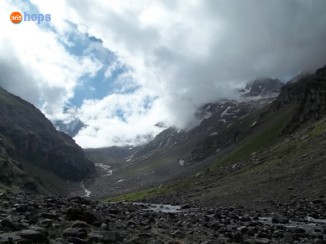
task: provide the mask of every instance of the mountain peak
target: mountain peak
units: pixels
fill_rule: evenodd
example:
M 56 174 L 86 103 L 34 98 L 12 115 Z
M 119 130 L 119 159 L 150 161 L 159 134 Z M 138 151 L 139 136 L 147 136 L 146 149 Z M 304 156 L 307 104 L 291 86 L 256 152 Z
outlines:
M 240 94 L 246 97 L 251 96 L 249 97 L 261 96 L 263 97 L 274 96 L 278 95 L 282 86 L 284 85 L 281 81 L 277 79 L 267 78 L 262 78 L 250 81 L 246 84 L 245 88 L 240 90 Z
M 316 74 L 302 76 L 302 78 L 293 83 L 287 83 L 283 88 L 282 86 L 281 92 L 277 100 L 273 103 L 272 110 L 278 110 L 283 107 L 291 103 L 295 104 L 296 108 L 293 116 L 290 122 L 284 132 L 290 133 L 298 128 L 303 124 L 308 121 L 312 119 L 319 119 L 326 114 L 326 66 L 319 69 L 314 73 Z

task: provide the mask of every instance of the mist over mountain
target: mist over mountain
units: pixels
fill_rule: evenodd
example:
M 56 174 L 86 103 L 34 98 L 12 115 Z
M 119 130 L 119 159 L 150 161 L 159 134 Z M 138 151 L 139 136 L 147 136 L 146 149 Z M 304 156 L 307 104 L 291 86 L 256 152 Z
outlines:
M 81 122 L 86 125 L 74 138 L 82 147 L 102 147 L 115 145 L 138 144 L 146 143 L 148 135 L 152 137 L 162 131 L 155 125 L 159 122 L 182 129 L 194 126 L 197 122 L 194 115 L 200 106 L 218 99 L 234 97 L 234 89 L 244 88 L 246 82 L 263 77 L 268 77 L 286 82 L 302 72 L 313 72 L 325 63 L 326 49 L 324 44 L 326 40 L 325 17 L 324 11 L 326 4 L 324 0 L 309 1 L 299 0 L 270 0 L 259 2 L 255 0 L 248 0 L 244 2 L 219 0 L 214 2 L 204 1 L 152 2 L 140 1 L 136 4 L 124 1 L 81 3 L 58 1 L 50 4 L 40 0 L 36 0 L 30 3 L 1 2 L 2 11 L 37 9 L 41 12 L 55 15 L 49 26 L 34 25 L 30 22 L 15 28 L 6 18 L 7 14 L 2 14 L 3 30 L 0 35 L 1 45 L 0 71 L 2 75 L 0 86 L 36 105 L 52 122 L 60 120 L 67 124 L 70 119 L 64 108 L 68 105 L 76 107 Z M 21 29 L 27 28 L 34 41 L 25 41 L 27 37 Z M 99 13 L 106 12 L 103 16 L 94 15 L 89 9 Z

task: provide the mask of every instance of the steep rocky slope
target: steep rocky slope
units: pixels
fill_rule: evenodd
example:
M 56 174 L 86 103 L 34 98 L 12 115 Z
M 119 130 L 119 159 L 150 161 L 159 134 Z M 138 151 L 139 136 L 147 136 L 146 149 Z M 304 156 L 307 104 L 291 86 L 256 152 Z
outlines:
M 291 120 L 283 132 L 291 133 L 300 127 L 306 122 L 310 120 L 317 120 L 325 116 L 326 112 L 326 65 L 324 68 L 318 69 L 314 75 L 307 75 L 302 78 L 296 82 L 287 84 L 282 90 L 279 98 L 272 109 L 276 110 L 281 108 L 281 107 L 294 102 L 297 104 L 294 114 Z
M 106 194 L 117 194 L 163 183 L 195 172 L 209 163 L 209 161 L 203 161 L 243 139 L 255 129 L 254 123 L 256 119 L 258 111 L 268 104 L 275 100 L 275 93 L 279 91 L 280 86 L 279 81 L 275 80 L 265 79 L 259 83 L 261 88 L 265 91 L 264 95 L 259 96 L 239 95 L 239 100 L 219 100 L 214 103 L 205 104 L 197 110 L 196 117 L 202 122 L 197 126 L 189 131 L 181 130 L 171 127 L 164 130 L 159 134 L 150 142 L 142 147 L 132 148 L 128 157 L 123 156 L 130 149 L 126 148 L 121 148 L 120 157 L 112 159 L 112 155 L 119 151 L 117 148 L 105 149 L 86 150 L 86 155 L 91 159 L 99 163 L 100 167 L 110 167 L 109 173 L 104 172 L 100 169 L 101 173 L 100 177 L 85 182 L 87 188 L 92 192 L 91 196 L 96 197 L 102 196 Z M 241 118 L 250 122 L 248 129 L 242 130 L 236 123 Z M 275 86 L 271 85 L 271 82 L 275 82 Z M 78 194 L 83 194 L 81 189 Z M 255 83 L 250 84 L 254 87 Z
M 132 172 L 143 172 L 147 166 L 151 170 L 159 165 L 169 165 L 169 161 L 177 165 L 177 158 L 191 148 L 195 148 L 190 155 L 189 161 L 185 159 L 182 166 L 167 170 L 167 174 L 176 175 L 179 170 L 179 176 L 160 183 L 144 190 L 134 192 L 111 199 L 122 200 L 122 199 L 182 203 L 191 202 L 205 205 L 226 204 L 250 204 L 254 205 L 264 201 L 272 201 L 280 199 L 288 201 L 302 197 L 312 200 L 326 195 L 325 180 L 326 169 L 325 158 L 326 133 L 325 120 L 326 113 L 325 108 L 326 95 L 325 76 L 326 67 L 320 69 L 313 75 L 307 75 L 294 82 L 289 83 L 282 88 L 280 94 L 275 101 L 266 103 L 262 106 L 244 116 L 239 116 L 226 126 L 221 128 L 216 134 L 204 136 L 195 144 L 180 143 L 163 153 L 150 155 L 144 162 L 135 162 Z M 212 122 L 218 124 L 219 115 Z M 197 155 L 201 157 L 193 158 Z
M 240 131 L 239 135 L 245 135 L 237 142 L 224 149 L 207 159 L 207 166 L 188 176 L 183 179 L 177 179 L 161 186 L 147 189 L 142 191 L 121 196 L 117 199 L 141 200 L 175 203 L 188 203 L 205 205 L 240 204 L 255 206 L 268 202 L 282 201 L 289 202 L 301 198 L 313 200 L 320 198 L 318 201 L 325 203 L 326 189 L 326 173 L 325 154 L 326 146 L 325 75 L 326 67 L 320 69 L 313 75 L 303 77 L 296 82 L 290 83 L 283 87 L 279 96 L 274 102 L 254 113 L 233 122 L 223 133 L 236 129 Z M 217 136 L 211 140 L 211 145 L 220 140 Z
M 258 79 L 248 82 L 245 88 L 240 90 L 239 92 L 244 96 L 252 96 L 250 97 L 259 96 L 263 96 L 261 97 L 268 96 L 277 96 L 279 93 L 284 84 L 279 80 L 277 79 L 265 78 L 261 78 L 263 79 Z
M 235 100 L 222 99 L 215 102 L 206 104 L 198 109 L 195 116 L 201 121 L 199 125 L 192 129 L 187 131 L 178 129 L 171 127 L 166 129 L 156 136 L 153 141 L 150 142 L 138 151 L 134 156 L 138 156 L 155 153 L 158 150 L 165 150 L 181 143 L 198 138 L 198 143 L 189 156 L 181 155 L 192 161 L 199 161 L 204 159 L 218 150 L 225 148 L 239 140 L 239 131 L 228 132 L 224 135 L 227 128 L 234 122 L 241 118 L 249 115 L 260 109 L 274 100 L 280 92 L 281 88 L 284 84 L 276 79 L 265 78 L 248 82 L 245 88 L 238 91 L 239 98 Z M 212 146 L 210 141 L 214 140 L 215 141 Z M 216 141 L 217 137 L 219 142 Z
M 7 168 L 7 178 L 9 179 L 11 175 L 15 175 L 18 167 L 22 172 L 23 168 L 28 165 L 52 172 L 63 179 L 73 181 L 82 179 L 93 173 L 94 169 L 93 163 L 85 158 L 82 149 L 76 144 L 74 140 L 67 135 L 63 133 L 56 131 L 54 127 L 48 119 L 37 109 L 32 105 L 0 88 L 0 142 L 2 167 Z

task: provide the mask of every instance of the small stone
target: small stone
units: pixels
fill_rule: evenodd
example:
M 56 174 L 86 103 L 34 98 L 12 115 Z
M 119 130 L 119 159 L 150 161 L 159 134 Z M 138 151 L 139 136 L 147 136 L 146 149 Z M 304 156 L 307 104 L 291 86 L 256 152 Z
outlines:
M 188 204 L 184 204 L 180 206 L 180 209 L 188 209 L 192 207 Z
M 239 243 L 243 241 L 243 237 L 242 233 L 238 232 L 237 231 L 234 235 L 233 233 L 233 241 L 238 242 Z
M 87 230 L 86 230 L 82 228 L 68 228 L 63 231 L 63 236 L 66 237 L 71 237 L 86 238 L 87 236 Z
M 256 244 L 257 242 L 253 239 L 247 239 L 242 243 L 247 244 Z
M 67 237 L 67 241 L 70 243 L 77 244 L 86 244 L 88 243 L 84 240 L 76 237 L 70 237 L 68 239 Z
M 79 220 L 87 222 L 89 224 L 91 224 L 95 222 L 103 222 L 99 220 L 101 220 L 101 217 L 93 211 L 89 210 L 79 207 L 72 207 L 68 209 L 67 208 L 66 216 L 68 220 Z
M 96 242 L 94 243 L 96 243 L 101 241 L 102 235 L 101 236 L 98 232 L 92 231 L 92 232 L 88 234 L 88 238 L 90 243 Z
M 118 234 L 114 231 L 100 231 L 100 233 L 103 237 L 102 241 L 116 241 L 117 235 Z
M 29 229 L 27 230 L 23 230 L 17 235 L 19 235 L 24 238 L 37 242 L 38 241 L 42 241 L 46 239 L 45 235 L 38 231 L 33 230 L 29 230 Z
M 152 237 L 153 236 L 149 233 L 144 233 L 146 232 L 138 234 L 138 237 L 144 239 L 142 238 L 148 239 Z
M 256 244 L 269 244 L 270 242 L 270 240 L 266 238 L 258 238 L 256 239 L 255 240 Z
M 326 241 L 318 238 L 314 239 L 314 244 L 326 244 Z
M 81 228 L 86 227 L 86 228 L 90 226 L 84 221 L 78 220 L 77 219 L 74 223 L 73 221 L 72 227 L 75 228 Z
M 14 231 L 18 231 L 23 229 L 23 226 L 18 224 L 18 223 L 15 222 L 10 219 L 5 219 L 1 220 L 1 226 L 8 228 Z
M 258 231 L 256 227 L 249 227 L 246 233 L 251 236 L 254 236 L 257 232 Z
M 48 219 L 44 219 L 40 221 L 40 225 L 46 228 L 48 228 L 52 226 L 52 220 Z
M 88 236 L 90 241 L 96 241 L 109 242 L 113 242 L 117 240 L 117 235 L 116 231 L 92 231 Z
M 0 234 L 0 243 L 18 243 L 22 240 L 24 239 L 22 237 L 17 234 L 20 232 L 12 232 L 10 233 L 6 233 Z
M 318 204 L 322 204 L 324 201 L 321 199 L 316 199 L 311 201 L 313 202 L 311 203 Z
M 241 227 L 237 227 L 237 230 L 241 232 L 242 233 L 246 233 L 248 230 L 249 229 L 245 226 L 239 226 Z
M 55 213 L 41 213 L 41 217 L 43 218 L 50 219 L 54 220 L 59 218 L 59 215 Z
M 291 244 L 295 243 L 293 237 L 290 235 L 285 235 L 284 238 L 281 239 L 280 243 L 285 244 Z
M 112 231 L 116 231 L 116 224 L 111 222 L 110 221 L 107 225 L 107 230 Z
M 104 223 L 101 224 L 101 229 L 106 230 L 108 230 L 108 225 Z
M 272 218 L 272 222 L 275 223 L 279 223 L 284 224 L 289 223 L 289 219 L 281 215 L 277 214 L 275 214 Z

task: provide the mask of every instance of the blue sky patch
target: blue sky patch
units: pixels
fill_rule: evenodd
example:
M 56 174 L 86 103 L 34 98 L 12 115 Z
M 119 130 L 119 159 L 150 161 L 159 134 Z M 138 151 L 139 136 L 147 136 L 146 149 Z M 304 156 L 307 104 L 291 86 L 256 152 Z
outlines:
M 85 99 L 96 99 L 100 100 L 107 96 L 107 95 L 119 93 L 119 94 L 132 93 L 141 87 L 134 81 L 130 75 L 131 69 L 127 66 L 121 63 L 113 52 L 103 47 L 103 43 L 102 40 L 90 35 L 79 32 L 77 26 L 70 23 L 74 31 L 70 32 L 66 40 L 61 40 L 61 42 L 69 53 L 80 58 L 86 56 L 98 61 L 103 66 L 94 77 L 88 75 L 81 78 L 78 85 L 75 89 L 75 93 L 73 98 L 68 102 L 73 106 L 80 107 Z

